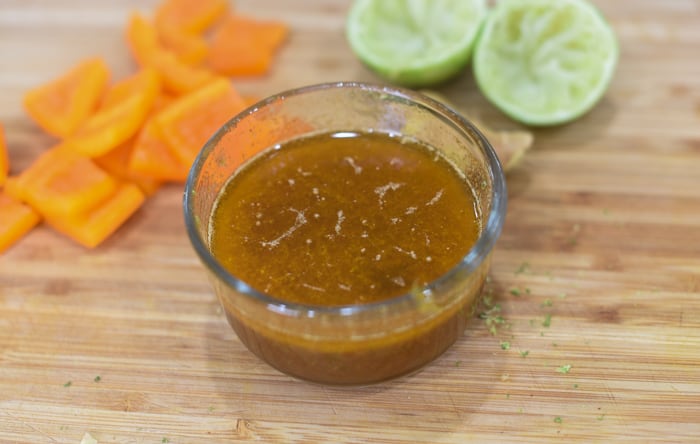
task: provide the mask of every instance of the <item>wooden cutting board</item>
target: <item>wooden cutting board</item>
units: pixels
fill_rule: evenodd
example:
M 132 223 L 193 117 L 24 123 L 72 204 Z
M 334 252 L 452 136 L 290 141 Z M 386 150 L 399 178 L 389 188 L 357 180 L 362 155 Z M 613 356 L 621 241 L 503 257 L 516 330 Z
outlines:
M 608 94 L 592 112 L 570 125 L 535 131 L 535 147 L 508 179 L 510 201 L 506 225 L 495 252 L 489 287 L 506 323 L 493 336 L 484 321 L 476 317 L 462 339 L 437 361 L 415 375 L 379 385 L 360 388 L 331 388 L 300 382 L 274 371 L 249 353 L 229 329 L 182 227 L 180 186 L 169 186 L 157 194 L 111 240 L 88 252 L 43 226 L 0 257 L 0 442 L 41 443 L 78 443 L 87 431 L 101 443 L 181 443 L 259 440 L 271 442 L 478 442 L 700 442 L 700 30 L 700 3 L 696 0 L 596 0 L 620 37 L 620 66 Z M 62 72 L 87 55 L 103 55 L 117 78 L 134 69 L 122 37 L 129 10 L 153 11 L 154 1 L 3 0 L 0 6 L 0 120 L 5 126 L 15 173 L 53 142 L 28 119 L 21 107 L 22 92 Z M 349 51 L 343 32 L 347 1 L 238 0 L 235 8 L 249 15 L 286 20 L 292 35 L 266 78 L 233 80 L 243 94 L 263 96 L 309 83 L 343 80 L 377 80 Z M 518 128 L 482 98 L 467 71 L 439 90 L 496 128 Z

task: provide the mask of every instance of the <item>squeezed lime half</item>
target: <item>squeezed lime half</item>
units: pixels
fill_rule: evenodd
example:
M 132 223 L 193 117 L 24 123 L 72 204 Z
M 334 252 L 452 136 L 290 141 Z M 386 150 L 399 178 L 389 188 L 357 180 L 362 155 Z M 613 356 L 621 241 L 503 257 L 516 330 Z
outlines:
M 479 39 L 474 50 L 473 69 L 476 81 L 483 94 L 498 108 L 515 120 L 531 125 L 555 125 L 573 120 L 590 110 L 601 98 L 609 86 L 619 57 L 618 44 L 613 30 L 598 10 L 585 0 L 500 0 L 486 19 Z
M 360 60 L 385 79 L 400 85 L 412 87 L 430 86 L 444 81 L 460 72 L 469 61 L 476 38 L 487 13 L 486 0 L 355 0 L 350 9 L 346 25 L 346 36 L 351 48 Z

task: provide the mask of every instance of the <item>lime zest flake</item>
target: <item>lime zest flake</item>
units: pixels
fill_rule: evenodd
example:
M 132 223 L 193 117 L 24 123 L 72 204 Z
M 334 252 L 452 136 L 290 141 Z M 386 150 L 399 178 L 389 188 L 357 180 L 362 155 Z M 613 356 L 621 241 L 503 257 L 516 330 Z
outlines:
M 494 336 L 497 334 L 497 325 L 502 325 L 506 323 L 505 319 L 500 315 L 501 309 L 500 304 L 496 304 L 491 306 L 486 310 L 478 315 L 479 317 L 484 320 L 486 325 L 488 328 L 490 333 Z
M 514 273 L 516 275 L 524 273 L 530 270 L 530 264 L 526 261 L 521 263 Z
M 566 364 L 556 368 L 556 370 L 558 373 L 567 374 L 569 373 L 572 367 L 572 365 L 570 364 Z
M 551 319 L 552 315 L 549 313 L 547 313 L 543 322 L 542 321 L 542 326 L 548 328 L 550 327 L 551 323 Z

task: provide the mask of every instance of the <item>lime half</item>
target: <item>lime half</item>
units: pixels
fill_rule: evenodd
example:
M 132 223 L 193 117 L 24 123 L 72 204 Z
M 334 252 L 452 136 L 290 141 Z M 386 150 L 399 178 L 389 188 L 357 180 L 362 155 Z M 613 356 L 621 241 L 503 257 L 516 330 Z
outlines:
M 552 125 L 571 121 L 591 109 L 603 95 L 609 85 L 618 60 L 618 44 L 611 28 L 596 8 L 584 0 L 501 0 L 486 19 L 480 38 L 474 50 L 473 71 L 479 88 L 492 103 L 515 120 L 532 125 Z
M 464 68 L 468 61 L 479 30 L 486 15 L 486 0 L 355 0 L 349 12 L 346 27 L 346 36 L 351 47 L 360 60 L 384 78 L 394 83 L 410 87 L 429 86 L 446 80 Z

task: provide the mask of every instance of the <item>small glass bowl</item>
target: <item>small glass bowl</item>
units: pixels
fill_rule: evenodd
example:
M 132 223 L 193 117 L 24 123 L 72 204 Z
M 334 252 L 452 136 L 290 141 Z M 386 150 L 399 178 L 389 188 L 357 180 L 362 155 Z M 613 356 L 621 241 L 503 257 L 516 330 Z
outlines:
M 231 119 L 206 143 L 195 162 L 187 180 L 184 197 L 184 213 L 187 231 L 193 246 L 207 270 L 214 290 L 232 327 L 249 350 L 280 371 L 304 380 L 333 385 L 362 385 L 383 381 L 416 371 L 439 356 L 462 335 L 467 322 L 473 316 L 490 263 L 490 255 L 502 228 L 506 209 L 506 187 L 501 165 L 492 147 L 475 126 L 444 105 L 411 90 L 351 82 L 314 85 L 284 92 L 263 100 Z M 253 288 L 226 270 L 210 252 L 208 233 L 213 204 L 226 182 L 244 162 L 266 148 L 310 134 L 337 131 L 372 131 L 409 136 L 436 148 L 465 174 L 476 195 L 482 231 L 476 243 L 460 262 L 438 279 L 409 293 L 376 303 L 329 307 L 289 303 Z

